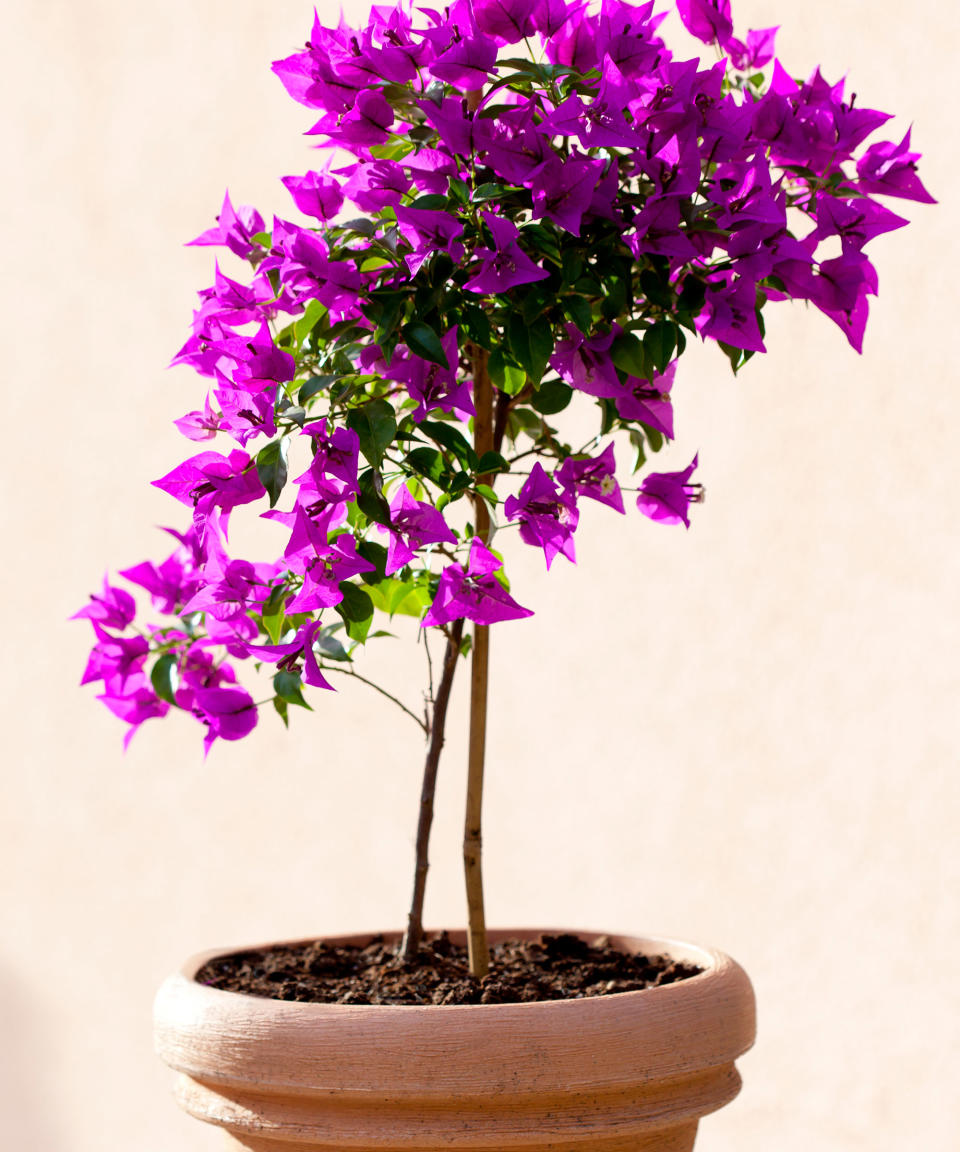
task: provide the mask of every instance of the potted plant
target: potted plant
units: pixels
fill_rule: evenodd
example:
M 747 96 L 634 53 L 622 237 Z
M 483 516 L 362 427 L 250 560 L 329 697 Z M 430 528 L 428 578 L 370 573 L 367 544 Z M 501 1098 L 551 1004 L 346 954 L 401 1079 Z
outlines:
M 291 95 L 320 115 L 309 131 L 329 153 L 324 167 L 283 181 L 307 224 L 263 217 L 226 199 L 216 225 L 192 243 L 222 246 L 250 266 L 242 281 L 217 269 L 175 363 L 191 364 L 209 383 L 203 406 L 176 421 L 190 441 L 233 440 L 224 452 L 205 447 L 155 482 L 192 513 L 167 559 L 123 570 L 167 622 L 140 626 L 132 593 L 109 583 L 77 614 L 91 620 L 96 639 L 83 682 L 103 682 L 102 700 L 135 732 L 145 720 L 181 710 L 203 724 L 205 748 L 248 735 L 266 707 L 283 719 L 342 674 L 368 682 L 417 722 L 427 742 L 407 927 L 380 940 L 334 938 L 194 958 L 158 997 L 158 1049 L 181 1075 L 181 1101 L 245 1148 L 509 1148 L 689 1150 L 699 1117 L 733 1097 L 739 1084 L 733 1060 L 753 1042 L 753 997 L 745 974 L 723 954 L 672 942 L 613 937 L 602 943 L 566 932 L 486 932 L 482 893 L 480 835 L 490 625 L 529 617 L 503 572 L 515 535 L 553 561 L 572 561 L 579 513 L 592 502 L 678 526 L 702 498 L 695 457 L 684 467 L 655 472 L 647 463 L 674 435 L 670 390 L 688 338 L 716 341 L 736 371 L 764 346 L 763 310 L 770 301 L 805 299 L 831 318 L 859 351 L 877 276 L 863 248 L 875 236 L 907 223 L 874 199 L 879 194 L 928 202 L 908 141 L 866 143 L 888 117 L 844 99 L 843 82 L 794 81 L 774 57 L 774 28 L 736 38 L 725 0 L 677 0 L 686 29 L 719 51 L 715 65 L 675 58 L 661 38 L 654 5 L 605 0 L 598 12 L 577 0 L 461 0 L 444 10 L 374 7 L 364 28 L 314 26 L 306 49 L 273 65 Z M 465 961 L 454 937 L 427 938 L 422 922 L 433 799 L 454 675 L 470 661 L 470 730 L 464 862 L 468 901 Z M 366 676 L 365 647 L 404 616 L 415 620 L 429 680 L 423 714 Z M 277 546 L 265 562 L 240 558 L 227 536 L 233 512 L 251 504 L 277 528 Z M 244 659 L 269 672 L 271 687 L 256 697 L 240 684 L 233 664 Z M 303 1002 L 316 976 L 343 1003 Z M 589 435 L 572 436 L 592 411 Z

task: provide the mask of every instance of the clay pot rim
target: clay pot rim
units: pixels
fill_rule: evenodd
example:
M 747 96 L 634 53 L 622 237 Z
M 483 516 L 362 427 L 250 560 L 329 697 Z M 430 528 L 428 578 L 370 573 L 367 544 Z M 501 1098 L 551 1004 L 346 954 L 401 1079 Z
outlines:
M 533 939 L 543 935 L 573 935 L 586 940 L 606 939 L 615 947 L 651 955 L 667 954 L 673 959 L 700 965 L 702 972 L 670 984 L 597 996 L 521 1002 L 485 1004 L 343 1004 L 324 1002 L 289 1001 L 216 988 L 196 981 L 196 974 L 207 962 L 220 957 L 321 940 L 332 945 L 367 943 L 378 937 L 391 944 L 402 939 L 403 931 L 384 930 L 304 937 L 207 950 L 189 957 L 178 972 L 179 977 L 203 991 L 205 996 L 237 998 L 259 1005 L 272 1004 L 279 1013 L 295 1013 L 299 1016 L 356 1013 L 411 1016 L 416 1013 L 450 1016 L 457 1012 L 476 1012 L 483 1009 L 484 1014 L 547 1011 L 567 1011 L 591 1002 L 616 1003 L 659 994 L 716 980 L 728 968 L 740 968 L 728 955 L 716 949 L 669 937 L 637 936 L 584 929 L 546 927 L 540 928 L 520 927 L 491 929 L 487 936 L 492 945 L 506 939 Z M 466 945 L 466 930 L 447 929 L 448 936 L 456 943 Z M 428 929 L 426 934 L 431 935 L 444 929 Z
M 470 1070 L 457 1087 L 458 1099 L 491 1100 L 503 1092 L 618 1093 L 635 1085 L 713 1075 L 719 1069 L 733 1095 L 738 1082 L 731 1062 L 754 1044 L 755 1030 L 754 996 L 747 974 L 725 953 L 686 942 L 653 937 L 529 927 L 490 931 L 491 940 L 568 932 L 587 939 L 605 936 L 616 946 L 694 961 L 705 968 L 700 974 L 660 986 L 602 996 L 503 1004 L 431 1005 L 368 1005 L 283 1001 L 213 988 L 193 980 L 200 966 L 210 958 L 242 949 L 219 949 L 196 956 L 160 987 L 155 1004 L 155 1049 L 172 1068 L 221 1092 L 245 1085 L 290 1096 L 330 1095 L 363 1100 L 373 1091 L 404 1101 L 445 1099 L 451 1090 L 436 1069 L 450 1067 Z M 396 939 L 401 934 L 380 932 L 320 937 L 330 941 L 369 941 L 372 935 Z M 522 1091 L 513 1084 L 517 1076 L 529 1078 L 532 1053 L 537 1056 L 534 1076 Z

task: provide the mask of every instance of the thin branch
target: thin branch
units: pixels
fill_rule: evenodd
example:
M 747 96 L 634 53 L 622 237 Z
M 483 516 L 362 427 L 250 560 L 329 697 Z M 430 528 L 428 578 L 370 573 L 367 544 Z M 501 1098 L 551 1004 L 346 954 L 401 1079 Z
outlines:
M 442 673 L 434 705 L 429 743 L 424 769 L 416 844 L 416 860 L 414 886 L 407 926 L 401 949 L 402 958 L 410 963 L 416 956 L 423 936 L 423 907 L 429 861 L 428 848 L 433 815 L 438 765 L 444 742 L 446 712 L 460 650 L 464 622 L 462 618 L 454 622 L 447 640 Z
M 489 652 L 489 626 L 474 623 L 471 655 L 471 682 L 467 795 L 464 825 L 463 855 L 468 911 L 468 947 L 470 970 L 475 979 L 481 980 L 489 971 L 489 950 L 486 931 L 482 875 L 482 858 L 481 819 L 487 707 Z M 498 441 L 494 410 L 494 389 L 489 375 L 487 353 L 480 347 L 472 346 L 474 385 L 474 448 L 479 458 L 493 449 Z M 477 495 L 475 499 L 476 534 L 485 544 L 489 543 L 491 532 L 490 513 L 485 501 Z M 502 428 L 506 426 L 506 413 L 510 400 L 501 393 L 497 398 L 497 412 L 503 413 Z M 481 476 L 479 482 L 490 484 L 496 477 Z
M 412 718 L 425 735 L 429 735 L 429 729 L 427 724 L 397 698 L 377 684 L 351 669 L 343 668 L 334 665 L 323 664 L 323 672 L 334 672 L 354 678 L 370 687 L 394 703 L 399 709 Z

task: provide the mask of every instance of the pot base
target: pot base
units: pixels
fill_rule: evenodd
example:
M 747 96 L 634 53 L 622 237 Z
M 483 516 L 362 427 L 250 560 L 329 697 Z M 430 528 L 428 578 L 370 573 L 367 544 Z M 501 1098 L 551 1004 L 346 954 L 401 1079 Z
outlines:
M 692 1152 L 697 1130 L 697 1123 L 667 1132 L 661 1130 L 639 1137 L 614 1137 L 600 1140 L 590 1139 L 535 1144 L 538 1152 Z M 258 1137 L 240 1138 L 227 1134 L 221 1146 L 225 1152 L 277 1152 L 295 1147 L 302 1152 L 342 1152 L 343 1144 L 291 1144 Z M 495 1152 L 529 1152 L 531 1145 L 527 1144 L 496 1145 Z M 354 1146 L 351 1152 L 380 1152 L 382 1146 Z M 426 1152 L 425 1146 L 410 1145 L 404 1147 L 410 1152 Z M 494 1146 L 470 1145 L 473 1150 L 486 1152 Z

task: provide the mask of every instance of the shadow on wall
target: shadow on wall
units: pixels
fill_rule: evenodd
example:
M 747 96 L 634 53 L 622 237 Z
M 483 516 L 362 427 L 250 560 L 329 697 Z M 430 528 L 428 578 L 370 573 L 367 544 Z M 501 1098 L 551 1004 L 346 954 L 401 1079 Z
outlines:
M 56 1086 L 50 1082 L 49 1059 L 44 1058 L 42 1016 L 13 974 L 0 962 L 0 1104 L 5 1146 L 11 1148 L 35 1149 L 39 1152 L 65 1152 L 68 1146 L 57 1126 Z

